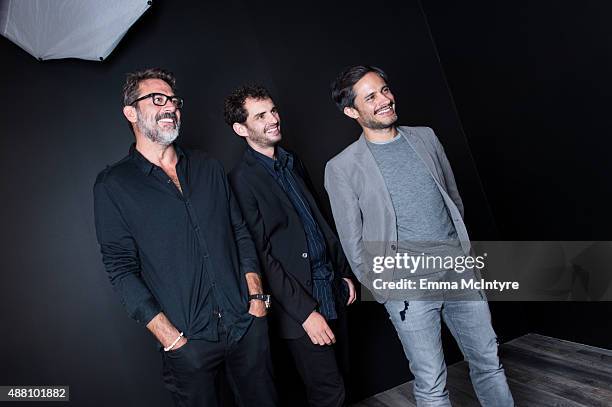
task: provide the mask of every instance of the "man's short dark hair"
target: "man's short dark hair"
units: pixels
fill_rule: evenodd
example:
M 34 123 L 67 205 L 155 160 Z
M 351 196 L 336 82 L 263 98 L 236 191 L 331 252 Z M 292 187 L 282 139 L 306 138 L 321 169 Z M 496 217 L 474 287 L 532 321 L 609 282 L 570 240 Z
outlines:
M 171 88 L 174 94 L 175 91 L 176 81 L 174 74 L 167 70 L 160 68 L 150 68 L 148 69 L 128 73 L 126 76 L 126 81 L 123 87 L 123 105 L 126 106 L 130 105 L 136 99 L 141 95 L 138 94 L 139 90 L 139 82 L 150 79 L 159 79 L 165 81 Z
M 332 83 L 331 86 L 331 93 L 332 99 L 340 110 L 343 111 L 345 107 L 354 107 L 354 101 L 356 96 L 353 89 L 354 85 L 367 74 L 371 72 L 378 74 L 387 83 L 387 75 L 382 69 L 372 66 L 359 65 L 350 67 L 342 71 Z
M 230 127 L 235 123 L 243 124 L 247 119 L 248 113 L 243 105 L 248 97 L 256 100 L 273 99 L 267 89 L 259 85 L 245 85 L 238 88 L 225 98 L 224 105 L 224 120 Z

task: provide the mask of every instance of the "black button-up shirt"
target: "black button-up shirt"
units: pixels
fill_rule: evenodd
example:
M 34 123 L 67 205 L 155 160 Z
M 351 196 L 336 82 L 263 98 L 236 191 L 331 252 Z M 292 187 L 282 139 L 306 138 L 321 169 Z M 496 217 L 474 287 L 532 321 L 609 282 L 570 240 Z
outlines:
M 252 318 L 248 311 L 248 292 L 245 276 L 247 272 L 259 272 L 256 250 L 238 206 L 231 193 L 222 164 L 201 152 L 184 150 L 175 145 L 178 158 L 176 169 L 182 190 L 182 194 L 162 169 L 150 162 L 136 150 L 134 144 L 125 158 L 100 173 L 94 187 L 95 217 L 97 235 L 104 263 L 111 282 L 130 316 L 145 325 L 162 310 L 172 323 L 189 338 L 201 338 L 214 341 L 218 339 L 218 323 L 220 319 L 227 328 L 230 342 L 239 340 L 249 327 Z
M 303 225 L 306 237 L 310 260 L 310 266 L 314 285 L 313 294 L 319 305 L 319 312 L 329 320 L 337 318 L 332 283 L 334 276 L 333 269 L 327 258 L 325 239 L 298 184 L 293 177 L 300 176 L 294 173 L 293 156 L 288 152 L 280 147 L 276 147 L 276 160 L 270 158 L 249 147 L 248 151 L 261 163 L 277 182 L 287 195 L 298 215 Z

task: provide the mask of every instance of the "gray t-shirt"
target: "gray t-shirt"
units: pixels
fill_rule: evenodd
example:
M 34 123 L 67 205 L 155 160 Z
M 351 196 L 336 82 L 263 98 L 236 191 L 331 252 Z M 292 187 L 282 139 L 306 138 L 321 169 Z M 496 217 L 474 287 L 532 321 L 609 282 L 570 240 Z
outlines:
M 368 146 L 373 155 L 380 170 L 389 192 L 396 215 L 397 223 L 399 250 L 416 254 L 424 253 L 428 255 L 449 255 L 453 256 L 462 255 L 456 231 L 448 212 L 446 205 L 433 177 L 421 159 L 402 135 L 398 134 L 393 140 L 383 143 L 368 142 Z

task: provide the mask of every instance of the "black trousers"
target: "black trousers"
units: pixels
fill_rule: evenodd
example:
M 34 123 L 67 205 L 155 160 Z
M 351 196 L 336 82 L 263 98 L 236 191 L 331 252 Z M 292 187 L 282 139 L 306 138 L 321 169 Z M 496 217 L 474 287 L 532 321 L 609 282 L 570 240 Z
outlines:
M 345 384 L 338 365 L 336 345 L 319 345 L 313 344 L 309 336 L 306 334 L 300 338 L 284 340 L 294 360 L 298 372 L 305 386 L 307 400 L 309 407 L 341 407 L 345 405 Z M 337 324 L 330 320 L 330 328 L 336 333 Z
M 176 407 L 218 407 L 218 398 L 215 382 L 218 373 L 224 365 L 229 385 L 233 391 L 237 404 L 241 407 L 277 407 L 277 397 L 273 381 L 268 334 L 267 318 L 254 318 L 246 334 L 236 344 L 227 344 L 227 331 L 220 326 L 218 343 L 204 340 L 189 340 L 185 345 L 174 351 L 163 352 L 163 369 L 162 378 L 167 389 L 171 392 Z

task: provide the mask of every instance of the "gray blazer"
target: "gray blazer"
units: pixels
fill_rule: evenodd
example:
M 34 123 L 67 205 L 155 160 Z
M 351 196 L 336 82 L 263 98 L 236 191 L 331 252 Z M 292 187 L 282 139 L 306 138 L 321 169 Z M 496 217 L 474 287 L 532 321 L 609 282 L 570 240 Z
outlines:
M 325 187 L 328 193 L 335 222 L 342 246 L 351 267 L 358 280 L 371 291 L 376 300 L 384 304 L 389 297 L 389 290 L 374 290 L 372 284 L 373 279 L 382 278 L 386 281 L 400 280 L 403 270 L 388 269 L 382 274 L 375 274 L 372 270 L 373 256 L 395 256 L 397 252 L 398 237 L 395 211 L 383 177 L 368 146 L 363 133 L 358 140 L 350 145 L 326 164 L 325 173 Z M 466 227 L 463 221 L 463 204 L 457 189 L 453 173 L 443 148 L 432 129 L 427 127 L 398 127 L 400 134 L 405 137 L 430 172 L 440 191 L 455 227 L 463 250 L 468 255 L 470 251 L 470 243 Z

